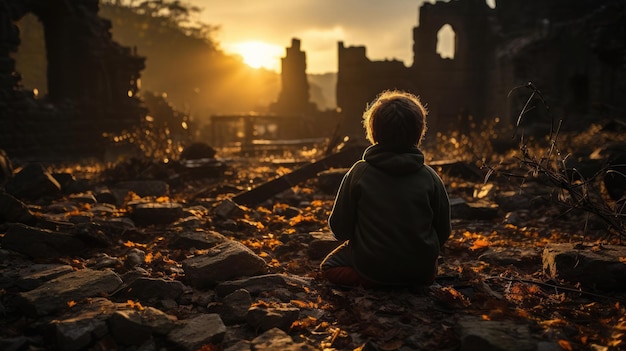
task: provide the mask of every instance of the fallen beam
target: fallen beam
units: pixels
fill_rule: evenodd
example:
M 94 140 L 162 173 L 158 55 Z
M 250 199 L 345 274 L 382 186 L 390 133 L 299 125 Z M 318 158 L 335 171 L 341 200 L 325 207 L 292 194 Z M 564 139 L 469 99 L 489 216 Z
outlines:
M 314 177 L 320 172 L 332 168 L 348 167 L 361 158 L 366 147 L 355 145 L 346 148 L 340 151 L 297 169 L 292 172 L 262 184 L 251 190 L 236 195 L 232 200 L 238 204 L 248 206 L 255 206 L 275 195 L 292 187 L 303 181 Z

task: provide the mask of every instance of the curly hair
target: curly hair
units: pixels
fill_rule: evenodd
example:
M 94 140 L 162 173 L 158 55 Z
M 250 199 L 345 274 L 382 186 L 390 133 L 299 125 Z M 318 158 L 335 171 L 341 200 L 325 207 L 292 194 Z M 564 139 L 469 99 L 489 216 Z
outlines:
M 363 115 L 363 122 L 366 132 L 367 139 L 373 144 L 377 144 L 404 147 L 413 147 L 419 145 L 426 131 L 426 120 L 427 110 L 418 97 L 408 92 L 397 90 L 386 90 L 379 94 L 368 106 Z

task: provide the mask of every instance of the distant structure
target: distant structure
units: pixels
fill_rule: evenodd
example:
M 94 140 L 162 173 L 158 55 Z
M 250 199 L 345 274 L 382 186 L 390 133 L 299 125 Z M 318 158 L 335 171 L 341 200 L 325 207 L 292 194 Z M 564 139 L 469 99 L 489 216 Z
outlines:
M 498 117 L 506 123 L 514 123 L 531 91 L 515 91 L 508 97 L 509 92 L 514 88 L 532 82 L 540 89 L 555 118 L 564 118 L 569 126 L 585 126 L 592 118 L 622 116 L 626 114 L 626 26 L 626 3 L 622 0 L 515 0 L 497 1 L 495 8 L 489 7 L 484 0 L 452 0 L 447 2 L 425 3 L 419 8 L 419 25 L 413 29 L 413 63 L 409 68 L 398 60 L 378 61 L 368 60 L 365 46 L 345 46 L 343 42 L 338 42 L 338 65 L 337 104 L 343 116 L 342 134 L 363 138 L 361 115 L 367 105 L 381 90 L 394 88 L 408 90 L 420 96 L 430 111 L 429 128 L 438 132 L 461 127 L 470 120 Z M 442 58 L 437 52 L 438 34 L 447 25 L 454 31 L 454 58 Z M 532 123 L 549 122 L 540 106 L 526 116 L 525 121 Z
M 136 124 L 147 114 L 136 95 L 139 87 L 140 73 L 143 69 L 145 59 L 134 54 L 130 48 L 123 47 L 113 41 L 110 33 L 111 22 L 98 16 L 99 7 L 98 0 L 30 0 L 0 0 L 0 149 L 5 149 L 10 157 L 45 157 L 92 156 L 101 156 L 104 148 L 103 132 L 119 132 Z M 47 55 L 48 96 L 40 98 L 22 88 L 20 75 L 15 70 L 15 62 L 9 54 L 17 50 L 20 44 L 19 30 L 15 23 L 28 13 L 34 14 L 43 25 Z
M 316 105 L 310 101 L 309 85 L 306 73 L 306 54 L 300 47 L 301 41 L 293 37 L 291 47 L 286 47 L 286 56 L 281 59 L 281 78 L 282 88 L 277 101 L 270 106 L 270 111 L 277 114 L 284 115 L 302 115 L 314 113 L 317 109 Z

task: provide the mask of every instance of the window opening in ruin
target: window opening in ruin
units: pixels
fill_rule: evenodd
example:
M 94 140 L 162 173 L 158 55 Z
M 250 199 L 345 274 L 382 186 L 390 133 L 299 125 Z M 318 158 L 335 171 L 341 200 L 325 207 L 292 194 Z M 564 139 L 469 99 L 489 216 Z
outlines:
M 33 91 L 35 95 L 43 96 L 47 94 L 47 63 L 45 42 L 44 35 L 44 28 L 41 22 L 32 14 L 27 14 L 16 23 L 19 29 L 20 40 L 20 44 L 16 52 L 11 54 L 16 63 L 15 70 L 21 74 L 21 84 L 25 89 Z
M 437 43 L 436 52 L 444 59 L 448 58 L 453 60 L 455 56 L 456 46 L 456 34 L 452 27 L 448 24 L 444 24 L 440 29 L 437 34 Z
M 486 0 L 486 2 L 487 6 L 488 6 L 492 9 L 496 8 L 496 0 Z

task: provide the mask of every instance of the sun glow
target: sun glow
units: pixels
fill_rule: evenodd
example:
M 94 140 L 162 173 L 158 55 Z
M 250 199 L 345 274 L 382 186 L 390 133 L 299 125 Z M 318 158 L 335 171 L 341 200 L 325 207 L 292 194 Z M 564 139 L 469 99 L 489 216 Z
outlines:
M 242 42 L 225 45 L 227 51 L 240 55 L 246 64 L 254 68 L 264 68 L 276 71 L 280 71 L 280 58 L 284 53 L 284 48 L 279 46 L 258 41 L 248 41 L 246 42 Z

